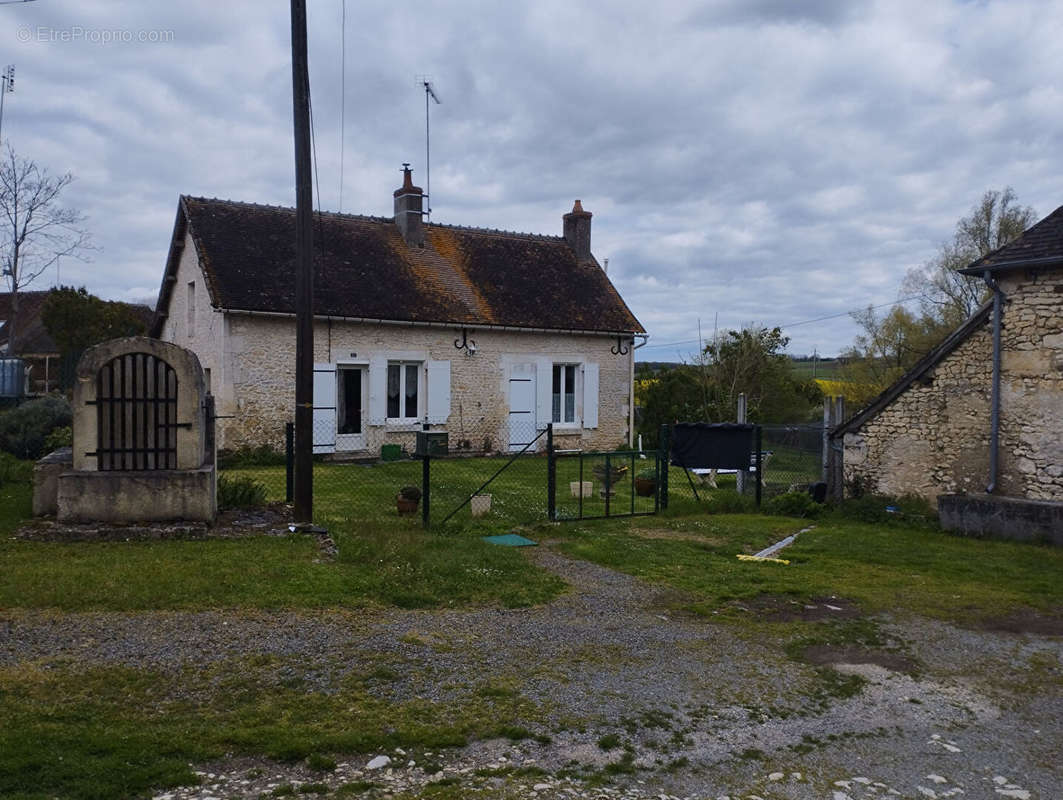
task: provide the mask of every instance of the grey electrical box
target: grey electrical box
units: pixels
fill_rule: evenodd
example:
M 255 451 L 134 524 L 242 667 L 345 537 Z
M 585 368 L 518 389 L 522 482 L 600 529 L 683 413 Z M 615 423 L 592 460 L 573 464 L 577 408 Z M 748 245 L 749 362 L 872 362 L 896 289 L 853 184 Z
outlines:
M 416 447 L 415 454 L 418 456 L 433 456 L 448 455 L 448 432 L 431 432 L 419 431 L 416 435 Z

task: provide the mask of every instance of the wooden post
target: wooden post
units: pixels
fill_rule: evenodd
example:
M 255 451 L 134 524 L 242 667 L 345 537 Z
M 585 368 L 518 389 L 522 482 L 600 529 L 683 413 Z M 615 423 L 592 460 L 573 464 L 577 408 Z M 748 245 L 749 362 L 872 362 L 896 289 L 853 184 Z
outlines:
M 829 435 L 831 427 L 833 396 L 824 396 L 823 405 L 822 453 L 821 476 L 821 480 L 829 483 L 830 479 L 829 473 L 830 457 L 830 440 Z
M 844 499 L 844 475 L 843 442 L 836 439 L 833 442 L 835 479 L 835 498 L 838 502 Z M 837 396 L 834 400 L 834 417 L 832 429 L 838 427 L 844 422 L 845 414 L 845 405 L 844 396 Z
M 309 525 L 312 521 L 313 480 L 312 476 L 313 406 L 313 337 L 312 180 L 310 150 L 309 91 L 305 0 L 291 0 L 291 30 L 296 196 L 296 256 L 295 271 L 296 325 L 294 502 L 293 514 L 296 524 Z

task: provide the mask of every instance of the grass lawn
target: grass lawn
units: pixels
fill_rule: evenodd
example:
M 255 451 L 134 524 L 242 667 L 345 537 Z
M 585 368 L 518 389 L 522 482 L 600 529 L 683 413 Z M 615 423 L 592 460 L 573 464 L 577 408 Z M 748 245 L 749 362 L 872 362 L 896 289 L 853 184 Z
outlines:
M 298 760 L 316 754 L 372 752 L 391 747 L 435 749 L 497 734 L 515 739 L 537 734 L 544 715 L 517 692 L 478 685 L 451 686 L 444 702 L 390 695 L 388 684 L 401 678 L 401 663 L 355 663 L 337 653 L 336 667 L 350 671 L 326 692 L 314 687 L 290 658 L 252 653 L 201 669 L 174 672 L 84 665 L 71 660 L 0 668 L 0 797 L 140 797 L 150 788 L 191 782 L 188 764 L 236 753 Z M 564 589 L 560 579 L 533 566 L 519 550 L 485 545 L 479 535 L 507 530 L 530 509 L 545 508 L 545 459 L 522 459 L 492 491 L 498 501 L 493 514 L 465 528 L 426 534 L 415 519 L 396 516 L 393 494 L 405 483 L 419 484 L 420 463 L 405 462 L 371 467 L 318 464 L 317 520 L 329 528 L 340 550 L 336 561 L 320 561 L 315 542 L 307 537 L 260 537 L 192 542 L 38 543 L 11 540 L 11 532 L 29 513 L 29 486 L 10 483 L 0 486 L 0 620 L 26 609 L 49 609 L 59 614 L 95 610 L 138 612 L 171 609 L 234 609 L 234 621 L 243 608 L 504 607 L 548 602 Z M 804 520 L 748 514 L 710 514 L 691 500 L 676 500 L 668 512 L 657 516 L 532 526 L 529 536 L 554 539 L 562 551 L 671 588 L 675 605 L 732 625 L 748 624 L 752 636 L 760 629 L 735 604 L 765 595 L 800 598 L 835 595 L 854 601 L 862 611 L 924 614 L 962 622 L 1022 608 L 1057 610 L 1063 605 L 1063 550 L 1021 544 L 956 538 L 924 526 L 869 524 L 827 515 L 782 554 L 791 564 L 741 562 L 735 555 L 754 552 L 810 524 Z M 438 519 L 503 463 L 501 458 L 448 462 L 438 475 Z M 277 468 L 240 470 L 274 480 Z M 782 636 L 791 642 L 808 632 L 796 627 Z M 612 502 L 632 502 L 623 485 Z M 571 501 L 566 474 L 558 493 Z
M 804 598 L 835 595 L 856 601 L 864 611 L 912 612 L 961 622 L 1004 614 L 1019 607 L 1054 610 L 1063 606 L 1063 550 L 1026 544 L 955 537 L 928 526 L 867 524 L 832 516 L 812 522 L 782 517 L 719 514 L 653 517 L 561 527 L 563 552 L 678 589 L 687 597 L 683 605 L 702 614 L 720 610 L 733 601 L 749 600 L 763 594 Z M 737 553 L 751 554 L 811 524 L 816 526 L 779 554 L 790 564 L 739 561 Z

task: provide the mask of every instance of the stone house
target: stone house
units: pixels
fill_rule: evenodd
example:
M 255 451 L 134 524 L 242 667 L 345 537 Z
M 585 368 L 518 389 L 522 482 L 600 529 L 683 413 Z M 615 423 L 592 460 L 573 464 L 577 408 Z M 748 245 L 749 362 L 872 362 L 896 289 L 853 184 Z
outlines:
M 1059 424 L 1063 416 L 1063 206 L 1025 232 L 1020 238 L 980 259 L 960 272 L 986 282 L 992 298 L 962 325 L 873 402 L 835 430 L 833 437 L 842 441 L 846 482 L 860 481 L 867 490 L 890 494 L 915 493 L 940 506 L 943 502 L 953 508 L 955 496 L 972 498 L 999 497 L 1037 504 L 1063 501 L 1063 438 Z
M 416 430 L 447 431 L 451 450 L 492 451 L 520 450 L 552 421 L 561 447 L 611 448 L 631 440 L 634 340 L 646 334 L 590 252 L 591 216 L 579 203 L 563 218 L 563 236 L 547 236 L 426 223 L 422 220 L 424 196 L 406 169 L 403 186 L 394 192 L 394 218 L 325 213 L 314 215 L 314 451 L 320 453 L 376 456 L 387 443 L 411 449 Z M 295 214 L 293 209 L 182 195 L 151 334 L 195 351 L 202 363 L 217 406 L 219 447 L 229 449 L 259 446 L 283 447 L 284 425 L 293 419 L 295 374 Z

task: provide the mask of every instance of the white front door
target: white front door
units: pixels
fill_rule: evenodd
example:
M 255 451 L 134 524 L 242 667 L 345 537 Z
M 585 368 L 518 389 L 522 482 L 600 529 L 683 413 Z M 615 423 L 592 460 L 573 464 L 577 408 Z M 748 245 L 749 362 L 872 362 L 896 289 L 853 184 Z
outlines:
M 337 401 L 337 418 L 336 451 L 357 451 L 366 449 L 365 424 L 365 411 L 367 407 L 368 385 L 368 371 L 366 367 L 345 365 L 338 365 L 336 377 Z
M 511 452 L 521 450 L 537 436 L 535 415 L 536 399 L 535 364 L 515 365 L 511 369 L 509 383 L 509 448 Z

